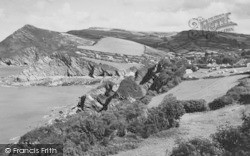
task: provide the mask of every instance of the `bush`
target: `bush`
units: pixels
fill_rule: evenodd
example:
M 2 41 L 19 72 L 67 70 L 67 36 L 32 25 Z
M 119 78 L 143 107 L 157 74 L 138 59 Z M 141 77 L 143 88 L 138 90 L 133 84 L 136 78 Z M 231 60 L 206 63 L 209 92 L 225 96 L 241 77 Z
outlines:
M 186 142 L 182 142 L 177 146 L 179 147 L 174 148 L 171 154 L 171 156 L 202 156 L 221 155 L 222 153 L 222 151 L 217 145 L 210 141 L 206 139 L 202 139 L 196 138 Z
M 246 91 L 247 93 L 247 90 L 245 86 L 236 86 L 234 87 L 228 91 L 226 95 L 232 97 L 235 101 L 239 101 L 240 99 L 241 94 L 245 93 Z
M 239 102 L 243 104 L 250 104 L 250 93 L 245 93 L 247 94 L 241 94 L 240 97 Z
M 163 113 L 167 115 L 169 119 L 180 119 L 181 116 L 185 114 L 185 110 L 183 106 L 180 101 L 179 101 L 174 97 L 172 95 L 169 95 L 165 96 L 163 100 L 159 106 L 157 108 L 161 110 Z
M 233 103 L 233 98 L 228 96 L 224 96 L 220 97 L 216 99 L 210 103 L 209 102 L 209 107 L 212 111 L 213 110 L 219 109 L 225 107 L 225 106 Z
M 201 112 L 206 111 L 207 109 L 206 105 L 206 101 L 202 99 L 198 100 L 192 100 L 182 101 L 182 105 L 183 105 L 186 112 L 186 113 Z
M 212 137 L 213 142 L 208 141 L 210 140 L 204 139 L 193 139 L 187 142 L 183 142 L 179 143 L 178 147 L 174 148 L 172 152 L 171 156 L 203 156 L 208 155 L 208 156 L 212 155 L 229 156 L 249 156 L 250 154 L 250 117 L 243 114 L 243 123 L 241 126 L 237 127 L 231 127 L 227 126 L 225 127 L 221 127 Z
M 125 78 L 120 84 L 119 89 L 118 87 L 117 94 L 118 94 L 120 98 L 125 99 L 127 99 L 129 97 L 136 98 L 134 99 L 140 98 L 144 95 L 143 94 L 142 90 L 138 84 L 132 80 L 132 78 L 128 77 L 130 78 Z
M 146 110 L 146 106 L 144 104 L 137 101 L 133 102 L 135 103 L 128 104 L 122 108 L 120 108 L 119 113 L 122 114 L 122 115 L 125 119 L 128 123 L 129 122 L 140 117 L 142 117 Z
M 145 138 L 151 135 L 152 134 L 159 132 L 163 130 L 166 130 L 172 127 L 177 127 L 178 125 L 178 121 L 180 118 L 185 112 L 183 106 L 180 101 L 178 101 L 175 97 L 167 95 L 164 99 L 161 104 L 157 107 L 149 109 L 147 114 L 148 114 L 146 118 L 137 119 L 130 123 L 128 127 L 128 130 L 141 136 Z
M 218 142 L 221 147 L 225 150 L 225 155 L 232 156 L 238 155 L 243 156 L 249 156 L 250 154 L 250 117 L 245 117 L 247 116 L 243 117 L 243 121 L 244 121 L 242 125 L 238 127 L 223 127 L 216 133 L 212 136 L 214 142 Z

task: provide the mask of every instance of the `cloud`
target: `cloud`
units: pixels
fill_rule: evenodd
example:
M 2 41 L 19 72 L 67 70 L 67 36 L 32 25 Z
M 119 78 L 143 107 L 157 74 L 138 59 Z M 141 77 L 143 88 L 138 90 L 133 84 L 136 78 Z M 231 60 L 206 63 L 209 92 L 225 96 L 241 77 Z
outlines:
M 20 1 L 10 0 L 0 0 L 0 18 L 3 24 L 0 25 L 0 29 L 6 34 L 10 34 L 17 29 L 21 27 L 25 24 L 31 24 L 43 28 L 58 31 L 66 31 L 74 29 L 82 29 L 93 26 L 118 28 L 143 31 L 179 31 L 189 29 L 188 24 L 189 19 L 197 17 L 209 18 L 222 13 L 231 12 L 232 14 L 230 17 L 232 21 L 238 23 L 238 32 L 250 32 L 248 28 L 250 24 L 250 1 L 248 0 L 189 0 L 109 0 L 105 1 L 101 0 L 75 0 L 71 1 L 67 0 L 24 0 Z
M 49 29 L 61 31 L 66 31 L 71 29 L 75 29 L 78 27 L 76 26 L 82 25 L 89 20 L 90 16 L 91 15 L 87 12 L 81 11 L 76 11 L 72 9 L 70 4 L 66 2 L 62 4 L 61 8 L 57 10 L 51 14 L 43 16 L 35 15 L 29 15 L 27 18 L 28 23 L 32 24 L 39 27 L 39 26 L 42 27 Z
M 0 7 L 0 19 L 5 17 L 4 9 L 1 9 Z

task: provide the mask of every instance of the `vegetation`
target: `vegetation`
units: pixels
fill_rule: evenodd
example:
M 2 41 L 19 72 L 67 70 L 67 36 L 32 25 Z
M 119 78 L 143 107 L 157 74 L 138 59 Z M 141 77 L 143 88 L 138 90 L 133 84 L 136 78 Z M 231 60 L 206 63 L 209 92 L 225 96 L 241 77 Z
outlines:
M 207 109 L 206 105 L 206 101 L 202 99 L 198 100 L 192 100 L 182 101 L 182 105 L 183 105 L 186 112 L 186 113 L 201 112 L 206 111 Z
M 151 109 L 147 109 L 146 105 L 138 101 L 132 103 L 128 101 L 124 100 L 112 107 L 109 107 L 107 111 L 103 111 L 99 113 L 92 113 L 84 111 L 68 118 L 65 122 L 59 121 L 49 126 L 42 127 L 29 132 L 20 138 L 19 143 L 34 143 L 49 144 L 51 143 L 64 145 L 64 153 L 66 156 L 75 155 L 102 155 L 115 154 L 120 150 L 124 150 L 136 148 L 141 137 L 146 138 L 152 134 L 168 129 L 172 127 L 176 127 L 179 125 L 178 121 L 185 111 L 180 101 L 171 96 L 167 96 L 158 107 Z
M 237 127 L 223 127 L 218 130 L 212 137 L 213 141 L 212 142 L 206 139 L 193 139 L 189 141 L 185 142 L 181 142 L 177 147 L 173 149 L 171 156 L 200 156 L 204 155 L 221 156 L 246 156 L 250 155 L 250 117 L 248 116 L 243 115 L 243 123 L 241 126 Z
M 250 90 L 250 79 L 248 78 L 244 78 L 246 79 L 242 79 L 238 85 L 232 88 L 223 96 L 216 99 L 210 103 L 209 104 L 209 108 L 212 110 L 218 109 L 230 104 L 233 104 L 231 103 L 236 102 L 244 104 L 249 104 Z
M 222 154 L 222 152 L 220 148 L 215 144 L 207 139 L 204 139 L 196 138 L 186 142 L 181 142 L 178 146 L 178 147 L 173 149 L 171 156 L 206 156 L 204 155 L 213 156 Z
M 144 103 L 145 105 L 149 104 L 153 96 L 149 95 L 148 95 L 144 96 L 144 97 L 140 99 L 140 102 Z
M 227 55 L 223 54 L 224 55 L 220 55 L 220 56 L 215 58 L 217 64 L 228 64 L 232 65 L 238 61 L 239 59 L 240 58 L 235 58 L 237 57 L 231 55 Z
M 121 82 L 119 87 L 117 91 L 117 93 L 121 99 L 126 99 L 130 97 L 137 99 L 137 98 L 141 98 L 143 95 L 142 90 L 139 85 L 136 84 L 136 82 L 134 82 L 132 77 L 127 77 L 129 78 L 126 78 Z
M 148 89 L 148 94 L 153 96 L 154 92 L 159 93 L 167 92 L 170 89 L 174 87 L 180 83 L 185 73 L 186 68 L 187 64 L 187 60 L 183 59 L 174 59 L 176 60 L 163 59 L 156 65 L 152 67 L 144 69 L 141 70 L 136 73 L 136 79 L 141 78 L 140 83 L 140 85 L 146 85 Z
M 162 102 L 159 106 L 155 108 L 149 109 L 147 114 L 147 118 L 142 119 L 138 119 L 138 118 L 131 122 L 128 127 L 128 130 L 139 135 L 140 136 L 144 138 L 146 138 L 152 134 L 168 129 L 172 127 L 178 127 L 179 125 L 178 121 L 180 118 L 185 112 L 185 111 L 180 101 L 176 100 L 176 98 L 171 96 L 166 96 Z
M 221 97 L 220 97 L 214 100 L 210 103 L 209 104 L 209 108 L 212 110 L 220 109 L 221 108 L 225 107 L 225 106 L 233 103 L 233 101 L 232 97 L 228 96 L 223 96 Z

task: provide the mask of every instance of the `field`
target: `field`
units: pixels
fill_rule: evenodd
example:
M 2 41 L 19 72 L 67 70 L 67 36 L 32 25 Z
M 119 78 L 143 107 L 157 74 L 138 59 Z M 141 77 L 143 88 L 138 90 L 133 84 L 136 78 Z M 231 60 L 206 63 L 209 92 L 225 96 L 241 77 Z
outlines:
M 140 68 L 144 65 L 137 63 L 120 63 L 112 62 L 101 60 L 94 59 L 85 57 L 83 57 L 84 59 L 94 62 L 98 64 L 104 64 L 115 67 L 116 68 L 120 70 L 126 70 L 132 67 Z
M 230 76 L 221 78 L 205 79 L 186 81 L 181 82 L 180 84 L 172 89 L 166 93 L 153 97 L 151 101 L 148 106 L 149 107 L 154 107 L 158 105 L 162 101 L 165 96 L 169 94 L 173 94 L 179 100 L 203 99 L 207 101 L 205 102 L 210 102 L 216 98 L 221 96 L 225 94 L 231 88 L 238 84 L 238 80 L 242 78 L 247 77 L 247 75 L 236 75 L 234 76 Z
M 208 70 L 210 69 L 200 69 L 197 71 L 193 73 L 187 74 L 186 73 L 185 77 L 191 77 L 202 78 L 212 76 L 210 77 L 214 76 L 212 77 L 221 76 L 227 76 L 232 75 L 237 73 L 241 73 L 248 72 L 250 71 L 250 67 L 241 67 L 239 68 L 235 68 L 221 69 L 210 71 Z
M 103 38 L 94 45 L 92 46 L 78 46 L 78 48 L 84 49 L 97 51 L 114 53 L 130 55 L 137 55 L 141 56 L 144 52 L 145 48 L 144 45 L 142 45 L 138 43 L 135 42 L 122 39 L 115 38 L 111 37 L 105 37 L 107 38 Z
M 245 105 L 232 105 L 219 110 L 200 113 L 195 113 L 187 114 L 183 115 L 180 121 L 180 128 L 173 128 L 162 132 L 145 140 L 140 144 L 139 148 L 127 151 L 121 152 L 114 156 L 168 156 L 172 150 L 172 148 L 176 146 L 176 142 L 198 137 L 199 138 L 206 138 L 210 139 L 210 135 L 216 133 L 218 126 L 228 124 L 233 126 L 237 126 L 242 123 L 241 118 L 241 113 L 243 110 L 250 111 L 250 105 L 243 106 Z

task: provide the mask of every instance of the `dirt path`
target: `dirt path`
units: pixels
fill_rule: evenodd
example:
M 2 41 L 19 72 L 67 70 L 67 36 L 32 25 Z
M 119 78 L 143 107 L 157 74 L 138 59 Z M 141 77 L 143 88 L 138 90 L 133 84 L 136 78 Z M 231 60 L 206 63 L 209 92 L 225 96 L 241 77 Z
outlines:
M 115 156 L 167 156 L 171 152 L 173 147 L 176 146 L 176 141 L 181 140 L 186 140 L 191 138 L 200 137 L 207 138 L 211 139 L 210 135 L 216 132 L 218 126 L 227 124 L 235 126 L 242 124 L 241 117 L 241 112 L 244 110 L 248 110 L 250 113 L 250 106 L 237 105 L 233 105 L 215 111 L 211 111 L 203 113 L 198 113 L 186 114 L 181 118 L 180 127 L 171 129 L 163 132 L 157 136 L 153 136 L 143 141 L 137 149 L 121 152 Z
M 203 99 L 209 102 L 210 102 L 216 98 L 221 96 L 225 94 L 231 88 L 238 84 L 238 80 L 242 78 L 249 76 L 247 75 L 236 75 L 234 76 L 230 76 L 221 78 L 207 79 L 203 79 L 188 81 L 184 81 L 166 93 L 153 97 L 151 101 L 148 105 L 148 107 L 154 107 L 158 106 L 165 96 L 169 94 L 173 94 L 179 100 Z

